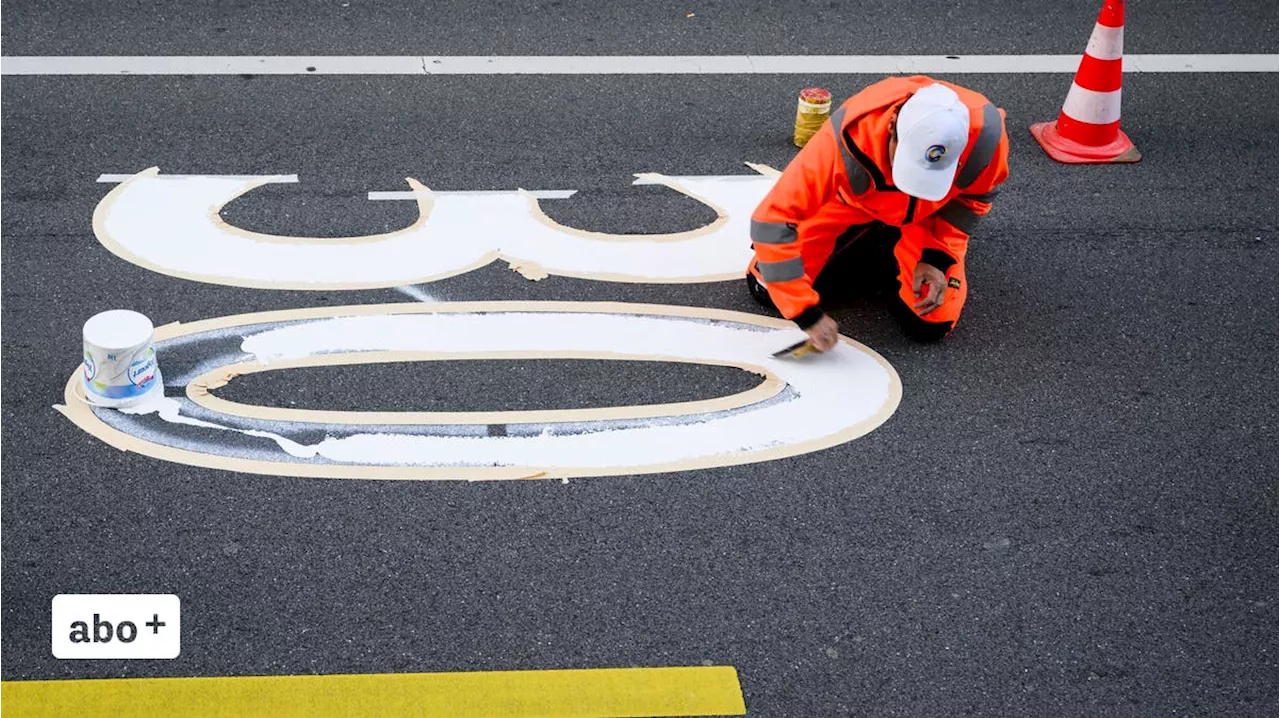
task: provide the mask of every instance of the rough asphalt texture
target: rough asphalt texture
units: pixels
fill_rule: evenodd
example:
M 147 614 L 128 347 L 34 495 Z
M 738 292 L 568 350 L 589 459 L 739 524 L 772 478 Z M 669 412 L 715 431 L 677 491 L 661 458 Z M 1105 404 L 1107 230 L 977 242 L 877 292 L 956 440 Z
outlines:
M 709 222 L 708 210 L 661 187 L 630 187 L 631 172 L 744 173 L 743 160 L 785 166 L 796 89 L 823 84 L 843 97 L 875 77 L 441 77 L 3 78 L 3 679 L 431 671 L 721 664 L 737 666 L 751 715 L 1273 716 L 1277 697 L 1277 232 L 1276 75 L 1128 75 L 1123 124 L 1145 155 L 1138 166 L 1065 167 L 1046 159 L 1025 128 L 1057 115 L 1069 75 L 958 76 L 1008 110 L 1013 176 L 969 249 L 970 298 L 959 331 L 941 346 L 911 345 L 876 306 L 852 305 L 835 313 L 845 332 L 881 352 L 903 377 L 903 404 L 881 429 L 840 447 L 775 462 L 679 474 L 538 483 L 421 483 L 282 479 L 196 469 L 111 450 L 51 410 L 77 361 L 82 321 L 106 307 L 134 307 L 159 324 L 274 308 L 407 301 L 399 292 L 263 292 L 178 281 L 123 262 L 96 243 L 90 226 L 103 172 L 299 173 L 301 184 L 265 188 L 231 204 L 223 216 L 251 230 L 336 236 L 384 231 L 413 221 L 412 203 L 365 201 L 366 191 L 400 189 L 410 175 L 437 189 L 580 189 L 573 199 L 543 203 L 557 220 L 587 229 L 658 233 Z M 509 3 L 483 17 L 462 2 L 429 16 L 415 4 L 386 8 L 357 1 L 323 11 L 277 2 L 215 12 L 198 6 L 4 3 L 5 54 L 458 53 L 929 52 L 938 13 L 964 22 L 939 40 L 949 52 L 1079 52 L 1097 3 L 1059 3 L 1056 20 L 1014 4 L 867 3 L 862 9 L 820 3 L 803 20 L 762 5 L 668 3 L 631 10 Z M 557 406 L 611 403 L 600 387 L 628 383 L 626 401 L 697 399 L 743 388 L 724 372 L 666 374 L 649 367 L 535 365 L 507 375 L 481 363 L 431 374 L 420 366 L 388 373 L 443 409 L 537 406 L 533 383 Z M 55 593 L 174 592 L 183 598 L 183 655 L 171 662 L 59 662 L 49 655 L 49 603 Z M 442 300 L 621 300 L 759 311 L 740 284 L 626 285 L 553 277 L 535 284 L 497 264 L 422 288 Z M 1132 4 L 1127 39 L 1131 52 L 1275 52 L 1275 14 L 1258 3 Z M 300 394 L 301 373 L 254 376 L 258 397 L 361 407 L 370 386 L 339 381 Z M 445 396 L 420 387 L 448 383 Z
M 834 0 L 658 0 L 653 2 L 605 3 L 582 0 L 505 0 L 482 4 L 461 0 L 422 3 L 411 0 L 328 0 L 307 3 L 285 0 L 190 3 L 143 0 L 107 4 L 90 0 L 5 0 L 2 39 L 5 55 L 350 55 L 373 54 L 479 55 L 926 54 L 999 54 L 1080 53 L 1101 5 L 1097 0 L 1059 0 L 1050 6 L 1006 0 L 861 0 L 853 3 Z M 1276 53 L 1277 15 L 1267 3 L 1252 0 L 1192 1 L 1174 3 L 1134 2 L 1126 19 L 1126 51 L 1133 53 Z

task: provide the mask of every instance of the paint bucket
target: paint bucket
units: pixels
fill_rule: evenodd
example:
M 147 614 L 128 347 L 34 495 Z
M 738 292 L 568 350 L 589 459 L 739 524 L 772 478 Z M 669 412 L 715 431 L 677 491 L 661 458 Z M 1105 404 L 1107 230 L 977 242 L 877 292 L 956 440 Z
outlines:
M 803 148 L 829 117 L 831 112 L 832 96 L 830 92 L 823 88 L 806 88 L 800 92 L 795 122 L 793 141 L 796 146 Z
M 127 310 L 110 310 L 95 315 L 86 322 L 83 329 L 83 382 L 84 394 L 89 403 L 100 406 L 123 408 L 139 404 L 157 393 L 163 394 L 163 383 L 152 343 L 154 331 L 153 323 L 143 314 Z

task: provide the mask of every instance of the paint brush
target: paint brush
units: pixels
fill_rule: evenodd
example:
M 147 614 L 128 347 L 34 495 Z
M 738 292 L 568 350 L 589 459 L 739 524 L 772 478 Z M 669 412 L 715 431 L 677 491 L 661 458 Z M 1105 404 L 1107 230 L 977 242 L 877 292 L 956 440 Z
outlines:
M 807 338 L 776 352 L 771 355 L 775 358 L 788 358 L 799 359 L 817 351 Z

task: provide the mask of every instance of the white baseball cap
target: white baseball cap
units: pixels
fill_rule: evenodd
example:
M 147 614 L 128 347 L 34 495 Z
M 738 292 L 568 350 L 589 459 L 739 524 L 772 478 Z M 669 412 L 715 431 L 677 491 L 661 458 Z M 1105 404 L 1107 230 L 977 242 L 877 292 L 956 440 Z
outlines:
M 933 84 L 920 89 L 901 107 L 896 122 L 897 146 L 892 165 L 893 181 L 897 188 L 907 194 L 929 201 L 940 201 L 950 192 L 958 167 L 958 162 L 967 145 L 969 129 L 969 110 L 952 89 L 941 84 Z

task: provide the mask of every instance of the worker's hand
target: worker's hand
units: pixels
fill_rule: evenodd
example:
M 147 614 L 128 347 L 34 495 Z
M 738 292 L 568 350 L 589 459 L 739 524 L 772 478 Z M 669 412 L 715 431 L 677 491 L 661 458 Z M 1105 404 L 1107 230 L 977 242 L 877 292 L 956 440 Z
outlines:
M 926 315 L 942 306 L 945 299 L 945 292 L 947 285 L 946 275 L 940 270 L 925 262 L 918 262 L 915 268 L 913 278 L 913 293 L 920 299 L 914 305 L 914 310 L 921 316 Z M 922 286 L 927 287 L 922 293 Z
M 838 325 L 830 316 L 824 315 L 817 323 L 805 330 L 814 348 L 821 352 L 825 352 L 831 349 L 836 345 L 839 335 Z

